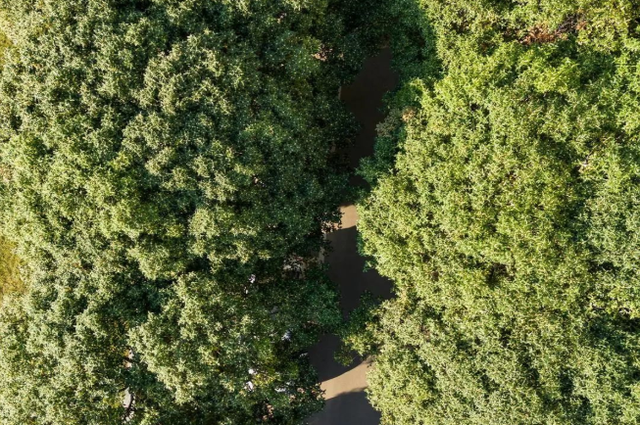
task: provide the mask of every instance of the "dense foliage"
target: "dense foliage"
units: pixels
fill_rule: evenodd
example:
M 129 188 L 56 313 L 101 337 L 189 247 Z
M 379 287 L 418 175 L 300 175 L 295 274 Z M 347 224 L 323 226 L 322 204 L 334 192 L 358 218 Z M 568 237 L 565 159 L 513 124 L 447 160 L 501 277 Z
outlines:
M 27 290 L 0 309 L 0 421 L 4 424 L 210 424 L 299 423 L 321 404 L 319 389 L 303 350 L 340 320 L 333 289 L 314 259 L 322 242 L 322 226 L 337 219 L 337 206 L 346 178 L 331 155 L 349 139 L 353 125 L 337 98 L 338 86 L 359 58 L 358 35 L 348 36 L 340 3 L 323 0 L 44 0 L 2 1 L 4 29 L 13 45 L 6 53 L 0 91 L 1 200 L 3 232 L 15 241 Z
M 24 285 L 20 277 L 20 261 L 14 252 L 15 247 L 11 242 L 4 238 L 0 237 L 0 309 L 2 305 L 5 297 L 9 297 L 14 294 L 18 294 L 22 293 L 24 289 Z
M 10 294 L 22 292 L 23 286 L 19 274 L 19 270 L 20 262 L 14 252 L 14 247 L 12 243 L 5 238 L 0 236 L 0 307 L 2 304 L 2 300 Z M 0 12 L 0 70 L 4 62 L 4 56 L 5 52 L 10 45 L 10 41 L 1 29 L 5 27 L 2 21 L 2 15 Z M 1 172 L 0 178 L 2 178 Z
M 396 3 L 394 13 L 408 25 L 394 39 L 398 64 L 406 80 L 390 105 L 389 119 L 379 128 L 378 155 L 361 169 L 374 187 L 360 206 L 363 250 L 382 274 L 395 280 L 396 298 L 354 315 L 350 345 L 375 356 L 375 367 L 370 376 L 369 396 L 387 424 L 636 424 L 640 417 L 640 93 L 640 5 L 636 0 L 570 1 L 410 0 Z

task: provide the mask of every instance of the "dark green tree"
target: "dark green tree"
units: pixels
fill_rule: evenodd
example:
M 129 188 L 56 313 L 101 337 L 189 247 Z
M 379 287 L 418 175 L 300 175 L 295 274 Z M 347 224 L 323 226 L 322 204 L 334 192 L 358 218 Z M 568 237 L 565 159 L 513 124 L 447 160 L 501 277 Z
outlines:
M 26 289 L 24 296 L 15 297 L 0 310 L 0 422 L 8 424 L 212 424 L 299 423 L 321 405 L 320 391 L 303 350 L 340 320 L 334 291 L 315 259 L 322 242 L 322 226 L 338 220 L 337 208 L 346 178 L 334 156 L 349 139 L 354 125 L 336 97 L 339 85 L 348 75 L 359 46 L 349 38 L 340 3 L 320 0 L 101 0 L 1 1 L 12 47 L 6 52 L 0 87 L 1 203 L 4 233 L 16 242 Z
M 435 45 L 437 55 L 420 64 L 408 63 L 403 86 L 391 103 L 390 116 L 380 129 L 377 157 L 361 167 L 374 189 L 360 204 L 363 250 L 376 268 L 395 282 L 396 298 L 355 316 L 346 342 L 376 359 L 369 390 L 371 401 L 382 412 L 384 424 L 636 424 L 640 417 L 640 193 L 640 7 L 637 1 L 442 1 L 416 2 L 424 19 L 413 18 L 412 28 L 435 37 L 419 47 L 410 46 L 411 36 L 398 35 L 398 58 L 418 58 L 424 46 Z

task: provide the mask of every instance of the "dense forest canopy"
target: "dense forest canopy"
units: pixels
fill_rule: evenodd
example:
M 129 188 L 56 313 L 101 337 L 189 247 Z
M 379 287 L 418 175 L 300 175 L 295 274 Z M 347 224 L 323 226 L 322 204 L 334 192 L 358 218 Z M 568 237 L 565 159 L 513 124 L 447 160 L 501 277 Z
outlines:
M 0 422 L 7 424 L 212 424 L 299 423 L 321 405 L 319 386 L 303 350 L 340 321 L 335 292 L 315 258 L 323 242 L 322 227 L 338 220 L 337 209 L 347 176 L 334 155 L 351 137 L 355 126 L 337 98 L 338 86 L 354 70 L 364 52 L 357 33 L 349 32 L 344 17 L 355 12 L 329 0 L 230 1 L 224 0 L 45 0 L 4 1 L 1 5 L 3 29 L 12 45 L 5 53 L 0 92 L 0 151 L 2 232 L 12 240 L 24 264 L 21 271 L 27 292 L 4 303 L 0 313 Z
M 346 345 L 375 360 L 367 391 L 384 424 L 407 425 L 426 424 L 636 424 L 640 415 L 640 8 L 639 0 L 361 0 L 0 0 L 0 421 L 4 424 L 300 424 L 322 405 L 322 394 L 305 351 L 323 333 L 338 329 L 341 321 L 336 292 L 318 259 L 326 231 L 339 221 L 338 207 L 347 191 L 348 171 L 340 155 L 357 129 L 337 95 L 372 50 L 388 42 L 403 85 L 387 99 L 388 119 L 379 125 L 375 156 L 364 161 L 358 171 L 368 182 L 359 206 L 362 252 L 379 272 L 393 280 L 395 297 L 381 303 L 364 302 L 343 329 Z
M 348 343 L 376 359 L 370 377 L 369 398 L 382 413 L 384 424 L 633 424 L 640 418 L 640 68 L 640 4 L 636 1 L 410 1 L 392 2 L 393 17 L 404 24 L 392 38 L 398 68 L 405 81 L 389 104 L 390 116 L 380 127 L 376 158 L 366 162 L 361 169 L 373 188 L 359 206 L 363 251 L 382 274 L 394 280 L 397 298 L 354 315 Z

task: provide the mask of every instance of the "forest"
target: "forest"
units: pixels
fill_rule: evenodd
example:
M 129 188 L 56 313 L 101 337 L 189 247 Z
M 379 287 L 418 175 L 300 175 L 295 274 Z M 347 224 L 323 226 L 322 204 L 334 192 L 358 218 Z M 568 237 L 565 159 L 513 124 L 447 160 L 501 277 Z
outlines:
M 343 353 L 371 360 L 366 395 L 384 425 L 638 424 L 640 413 L 640 0 L 0 0 L 0 423 L 10 425 L 201 425 L 304 424 L 324 405 L 323 391 L 307 351 L 326 334 L 340 335 Z M 359 132 L 358 122 L 338 95 L 371 55 L 390 47 L 400 84 L 385 96 L 385 120 L 378 125 L 374 153 L 353 170 L 344 154 Z M 333 248 L 325 236 L 340 226 L 340 205 L 357 203 L 359 250 L 369 267 L 393 282 L 390 300 L 365 294 L 358 308 L 345 319 L 340 308 L 340 292 L 321 258 Z M 364 186 L 350 183 L 357 174 L 367 182 Z

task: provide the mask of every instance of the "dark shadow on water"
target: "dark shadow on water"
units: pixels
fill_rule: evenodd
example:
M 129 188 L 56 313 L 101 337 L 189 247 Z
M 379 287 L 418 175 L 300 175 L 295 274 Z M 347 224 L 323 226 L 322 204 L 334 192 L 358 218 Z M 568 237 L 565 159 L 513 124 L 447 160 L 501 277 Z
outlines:
M 380 421 L 380 414 L 371 407 L 367 399 L 364 391 L 357 392 L 345 393 L 326 401 L 325 408 L 310 419 L 309 424 L 312 425 L 377 425 Z
M 339 303 L 346 318 L 350 312 L 359 305 L 361 295 L 366 291 L 386 299 L 391 297 L 391 284 L 389 280 L 381 276 L 374 270 L 363 272 L 365 261 L 357 252 L 357 231 L 355 227 L 340 229 L 329 234 L 328 238 L 332 243 L 332 251 L 328 254 L 326 261 L 329 265 L 329 276 L 333 282 L 338 283 L 341 298 Z M 334 378 L 350 370 L 360 364 L 362 359 L 355 355 L 352 364 L 346 367 L 335 361 L 334 354 L 340 345 L 339 338 L 334 335 L 324 335 L 318 343 L 309 350 L 310 359 L 318 373 L 320 382 Z
M 350 166 L 357 167 L 361 158 L 373 155 L 377 124 L 384 120 L 385 116 L 383 110 L 383 98 L 386 93 L 394 89 L 398 83 L 398 77 L 390 68 L 392 55 L 389 48 L 381 50 L 380 54 L 365 61 L 363 68 L 352 84 L 342 87 L 341 98 L 361 125 L 361 130 L 349 152 Z
M 339 283 L 341 299 L 340 303 L 345 317 L 358 306 L 361 295 L 366 291 L 387 299 L 391 297 L 391 281 L 381 276 L 373 269 L 363 272 L 366 260 L 357 253 L 357 239 L 358 235 L 356 227 L 345 229 L 340 229 L 329 234 L 328 238 L 331 242 L 332 250 L 326 259 L 329 266 L 329 276 L 332 281 Z
M 309 357 L 317 372 L 319 381 L 321 382 L 329 380 L 341 375 L 356 367 L 359 363 L 358 359 L 348 366 L 343 366 L 334 359 L 334 355 L 340 345 L 339 338 L 335 335 L 324 335 L 317 344 L 312 347 L 309 351 Z
M 383 98 L 387 92 L 394 89 L 398 82 L 398 76 L 391 71 L 391 49 L 383 49 L 379 55 L 368 59 L 353 83 L 342 88 L 341 97 L 361 125 L 361 131 L 348 152 L 350 166 L 355 169 L 362 158 L 373 154 L 377 124 L 384 119 Z M 357 227 L 349 227 L 330 233 L 327 237 L 332 247 L 325 260 L 329 267 L 329 277 L 339 288 L 341 299 L 340 304 L 345 317 L 359 305 L 361 295 L 366 291 L 385 298 L 391 298 L 391 283 L 372 269 L 364 273 L 365 261 L 357 252 Z M 369 404 L 363 391 L 345 393 L 327 401 L 323 410 L 310 419 L 312 425 L 379 425 L 380 415 Z M 336 362 L 334 356 L 340 344 L 337 335 L 325 335 L 309 352 L 310 359 L 318 373 L 320 383 L 341 375 L 360 364 L 362 360 L 355 356 L 352 364 L 346 367 Z M 350 183 L 355 187 L 362 187 L 367 185 L 360 177 L 353 176 Z

